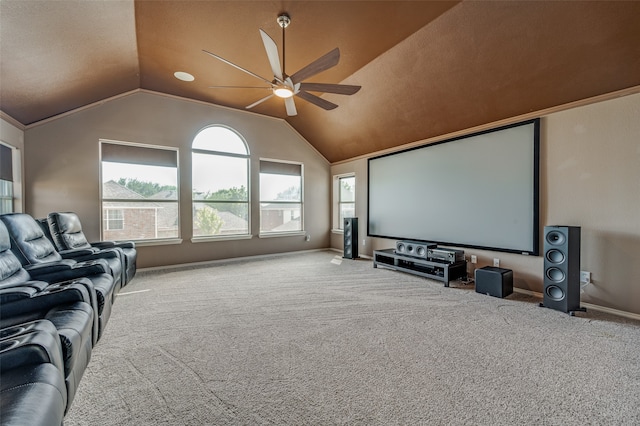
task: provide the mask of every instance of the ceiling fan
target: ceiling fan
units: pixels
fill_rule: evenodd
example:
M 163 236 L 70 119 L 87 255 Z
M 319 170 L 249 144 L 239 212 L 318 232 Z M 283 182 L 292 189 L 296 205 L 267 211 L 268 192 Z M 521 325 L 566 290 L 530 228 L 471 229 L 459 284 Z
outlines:
M 278 16 L 277 21 L 282 30 L 282 66 L 281 64 L 277 45 L 265 31 L 259 29 L 261 36 L 273 74 L 273 80 L 269 80 L 231 62 L 207 50 L 202 51 L 217 59 L 263 81 L 270 86 L 211 86 L 211 88 L 237 88 L 266 89 L 272 92 L 267 96 L 245 107 L 249 109 L 275 96 L 283 98 L 288 116 L 296 116 L 297 112 L 293 97 L 297 96 L 309 102 L 326 110 L 336 109 L 337 105 L 308 92 L 329 93 L 347 95 L 355 94 L 362 86 L 305 82 L 309 78 L 338 64 L 340 56 L 339 48 L 336 48 L 289 76 L 285 72 L 284 54 L 285 42 L 285 29 L 292 21 L 286 13 Z

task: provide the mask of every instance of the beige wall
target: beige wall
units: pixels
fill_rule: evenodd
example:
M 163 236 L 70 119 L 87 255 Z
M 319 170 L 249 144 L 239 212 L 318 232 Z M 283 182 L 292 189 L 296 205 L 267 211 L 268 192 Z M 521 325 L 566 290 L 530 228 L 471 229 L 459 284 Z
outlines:
M 181 244 L 138 247 L 140 268 L 264 254 L 323 248 L 329 247 L 330 187 L 330 167 L 327 161 L 283 120 L 143 91 L 130 94 L 27 129 L 25 135 L 26 212 L 35 217 L 43 217 L 53 211 L 74 211 L 80 215 L 85 233 L 90 240 L 98 240 L 100 228 L 99 171 L 99 139 L 107 139 L 179 148 L 180 184 Z M 223 124 L 237 130 L 247 141 L 251 155 L 251 188 L 252 240 L 243 240 L 191 243 L 191 165 L 190 146 L 193 138 L 200 129 L 213 124 Z M 302 162 L 304 166 L 305 231 L 312 237 L 308 243 L 302 235 L 284 237 L 258 238 L 259 224 L 258 184 L 259 180 L 259 157 Z
M 542 242 L 542 227 L 546 225 L 573 225 L 582 227 L 581 270 L 592 272 L 592 284 L 586 286 L 581 297 L 584 302 L 640 315 L 640 94 L 623 97 L 548 115 L 541 121 L 541 168 L 540 221 Z M 490 265 L 494 257 L 499 258 L 501 267 L 513 269 L 516 287 L 536 292 L 543 291 L 543 258 L 471 249 L 464 249 L 467 256 L 478 255 L 478 267 Z M 331 166 L 332 175 L 352 172 L 356 172 L 357 200 L 360 234 L 359 248 L 361 254 L 372 256 L 373 250 L 394 247 L 396 240 L 366 238 L 366 207 L 367 159 L 358 159 Z M 342 250 L 342 235 L 332 234 L 331 247 Z M 363 238 L 368 242 L 363 246 Z

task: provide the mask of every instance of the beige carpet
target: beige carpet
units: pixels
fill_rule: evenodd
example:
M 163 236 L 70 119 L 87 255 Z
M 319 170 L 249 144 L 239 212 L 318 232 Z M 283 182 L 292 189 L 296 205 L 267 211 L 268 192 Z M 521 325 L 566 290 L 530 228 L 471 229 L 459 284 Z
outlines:
M 441 283 L 381 268 L 374 269 L 370 260 L 342 260 L 335 252 L 325 251 L 227 263 L 207 267 L 139 274 L 117 299 L 106 333 L 96 348 L 64 425 L 600 425 L 640 425 L 640 323 L 591 311 L 573 316 L 537 306 L 538 300 L 515 293 L 504 300 L 476 293 L 471 285 L 455 285 L 446 289 Z

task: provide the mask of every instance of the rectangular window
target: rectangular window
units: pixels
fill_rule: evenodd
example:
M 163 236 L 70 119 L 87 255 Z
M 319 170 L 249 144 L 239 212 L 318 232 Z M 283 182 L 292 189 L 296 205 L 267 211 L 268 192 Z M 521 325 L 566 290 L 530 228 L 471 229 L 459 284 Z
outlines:
M 115 231 L 119 231 L 124 230 L 124 214 L 123 210 L 106 208 L 103 212 L 104 212 L 103 218 L 104 220 L 104 230 Z
M 338 197 L 339 215 L 338 229 L 344 229 L 344 218 L 348 218 L 355 217 L 355 176 L 345 176 L 343 177 L 339 177 L 338 181 L 339 185 Z
M 200 237 L 249 235 L 249 207 L 248 182 L 249 160 L 247 155 L 243 156 L 231 154 L 216 154 L 193 150 L 192 156 L 193 237 Z
M 108 141 L 101 141 L 102 223 L 102 240 L 155 240 L 179 238 L 178 151 L 172 148 Z
M 260 234 L 300 232 L 303 230 L 302 214 L 303 210 L 302 183 L 302 164 L 296 163 L 280 162 L 268 160 L 260 160 Z
M 12 150 L 10 147 L 0 144 L 0 214 L 11 213 L 13 212 L 13 177 L 12 154 Z

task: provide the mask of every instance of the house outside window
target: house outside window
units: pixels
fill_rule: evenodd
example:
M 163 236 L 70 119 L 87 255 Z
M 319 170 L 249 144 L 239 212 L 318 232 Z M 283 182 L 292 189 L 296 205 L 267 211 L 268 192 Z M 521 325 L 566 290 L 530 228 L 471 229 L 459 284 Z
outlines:
M 101 168 L 102 240 L 128 240 L 147 241 L 173 239 L 180 237 L 179 223 L 178 186 L 178 149 L 155 146 L 102 140 L 101 145 Z
M 123 210 L 119 209 L 104 209 L 103 215 L 104 225 L 103 229 L 110 231 L 119 231 L 124 230 L 124 215 Z
M 205 128 L 196 135 L 192 144 L 192 186 L 193 238 L 241 237 L 250 235 L 249 200 L 249 152 L 246 142 L 236 131 L 224 126 L 215 125 Z
M 264 160 L 260 159 L 260 235 L 300 232 L 303 230 L 303 197 L 302 190 L 303 186 L 302 177 L 303 166 L 299 163 L 285 162 L 274 160 Z
M 338 229 L 344 229 L 344 219 L 346 218 L 355 217 L 355 176 L 343 176 L 338 178 L 338 208 L 339 212 Z

